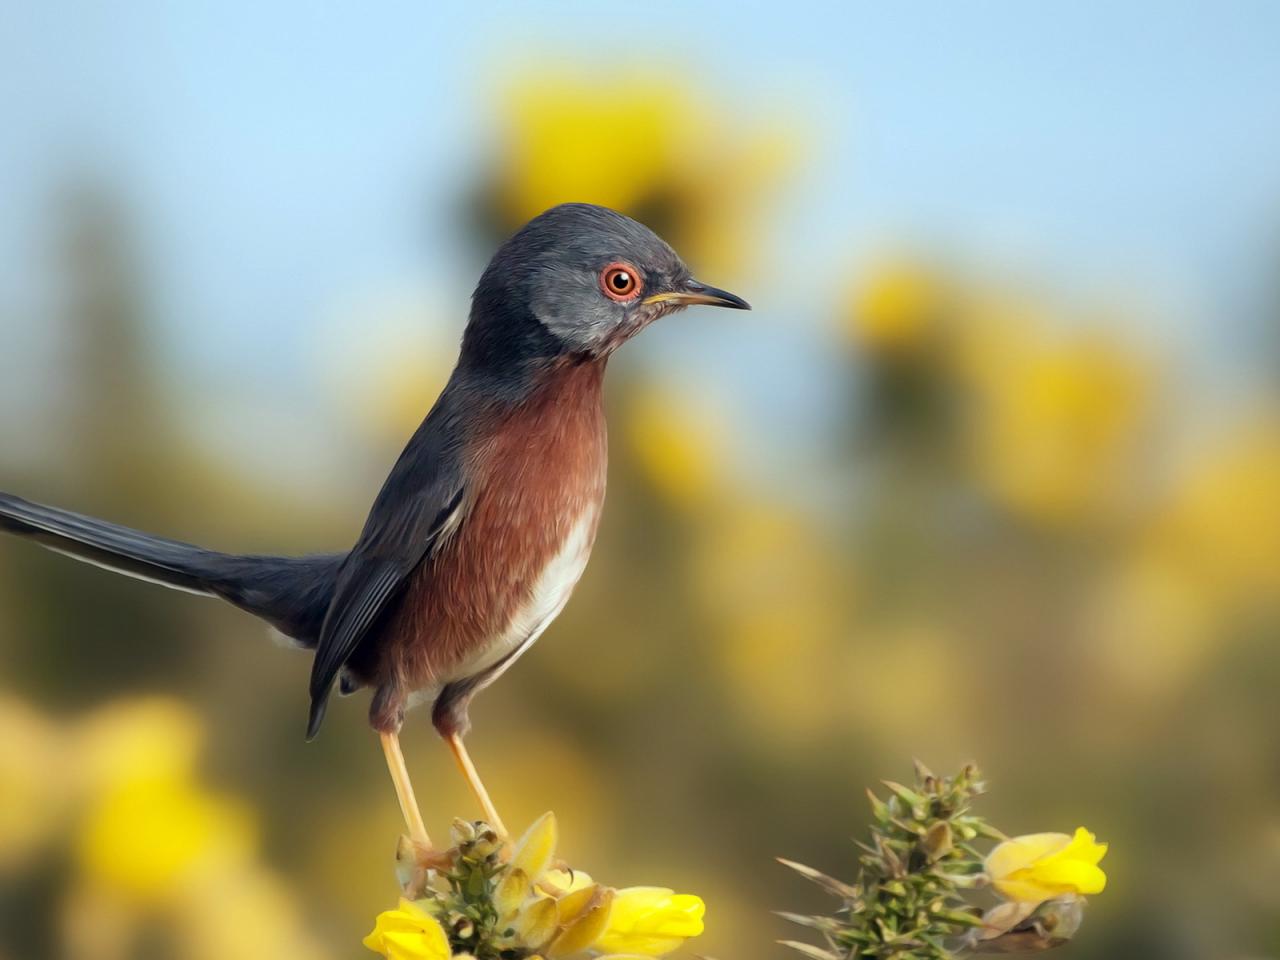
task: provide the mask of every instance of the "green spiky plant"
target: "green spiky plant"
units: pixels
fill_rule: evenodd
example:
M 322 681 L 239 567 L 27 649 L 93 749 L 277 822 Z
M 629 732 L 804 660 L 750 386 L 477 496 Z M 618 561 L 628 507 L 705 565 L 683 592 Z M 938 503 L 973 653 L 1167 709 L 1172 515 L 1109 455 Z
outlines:
M 452 830 L 453 846 L 429 865 L 434 868 L 430 873 L 416 855 L 408 838 L 402 838 L 397 855 L 397 873 L 405 896 L 423 903 L 442 925 L 454 954 L 464 953 L 481 960 L 496 960 L 510 956 L 525 956 L 511 942 L 511 931 L 502 929 L 493 895 L 507 867 L 501 855 L 503 842 L 495 831 L 485 823 L 455 820 Z
M 972 845 L 977 838 L 1004 839 L 1001 833 L 970 812 L 971 802 L 985 790 L 977 768 L 969 765 L 953 778 L 938 778 L 917 761 L 914 788 L 885 780 L 890 796 L 884 801 L 868 790 L 874 820 L 869 843 L 858 843 L 860 871 L 857 880 L 850 884 L 793 861 L 780 861 L 842 900 L 844 905 L 829 917 L 782 913 L 783 918 L 820 932 L 826 944 L 822 946 L 796 941 L 782 942 L 814 960 L 951 960 L 966 934 L 982 925 L 982 912 L 968 903 L 962 893 L 985 883 L 983 857 Z

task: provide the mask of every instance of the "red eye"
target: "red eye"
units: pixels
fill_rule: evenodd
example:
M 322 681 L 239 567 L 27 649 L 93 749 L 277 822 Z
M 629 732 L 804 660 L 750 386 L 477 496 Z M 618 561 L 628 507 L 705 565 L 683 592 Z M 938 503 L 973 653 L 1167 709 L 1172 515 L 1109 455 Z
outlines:
M 642 285 L 637 271 L 629 264 L 619 262 L 610 264 L 602 270 L 600 277 L 601 286 L 606 295 L 617 301 L 625 301 L 634 298 L 640 291 Z

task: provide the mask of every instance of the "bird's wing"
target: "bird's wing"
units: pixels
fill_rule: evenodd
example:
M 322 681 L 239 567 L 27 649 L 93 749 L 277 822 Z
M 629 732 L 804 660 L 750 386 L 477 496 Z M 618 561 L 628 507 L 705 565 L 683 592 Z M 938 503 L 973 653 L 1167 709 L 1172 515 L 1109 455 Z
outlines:
M 447 390 L 398 460 L 374 504 L 362 534 L 343 567 L 320 634 L 310 679 L 311 708 L 307 736 L 309 740 L 317 734 L 335 677 L 382 615 L 388 612 L 417 566 L 432 553 L 462 508 L 466 484 L 459 464 L 456 419 L 449 415 L 450 399 Z

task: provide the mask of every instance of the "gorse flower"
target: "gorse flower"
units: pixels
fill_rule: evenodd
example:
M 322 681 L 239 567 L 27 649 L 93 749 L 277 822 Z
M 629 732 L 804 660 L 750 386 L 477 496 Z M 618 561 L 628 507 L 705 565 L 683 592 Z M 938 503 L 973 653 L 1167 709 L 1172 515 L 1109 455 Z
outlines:
M 1072 835 L 1060 833 L 1041 833 L 1016 837 L 1000 844 L 986 857 L 986 871 L 996 891 L 1008 900 L 1029 903 L 1039 903 L 1069 894 L 1086 895 L 1101 893 L 1106 886 L 1106 875 L 1097 865 L 1107 851 L 1106 843 L 1098 843 L 1092 833 L 1081 827 Z
M 391 960 L 447 960 L 452 956 L 448 938 L 440 924 L 433 916 L 412 902 L 401 899 L 397 909 L 381 913 L 376 919 L 375 928 L 363 941 L 366 947 L 382 954 Z
M 614 71 L 606 78 L 540 67 L 513 75 L 498 106 L 499 164 L 479 185 L 476 208 L 480 227 L 502 236 L 556 202 L 579 201 L 598 203 L 641 218 L 710 273 L 725 275 L 748 264 L 762 234 L 760 219 L 784 174 L 794 167 L 797 138 L 790 122 L 723 123 L 723 109 L 670 71 Z
M 1102 892 L 1106 878 L 1097 865 L 1107 848 L 1081 827 L 1073 836 L 1046 833 L 1007 839 L 969 809 L 984 787 L 975 768 L 969 767 L 953 778 L 938 778 L 918 764 L 914 789 L 886 781 L 892 795 L 885 802 L 871 794 L 874 821 L 870 843 L 862 844 L 861 870 L 855 883 L 846 883 L 799 864 L 781 861 L 842 899 L 845 906 L 833 916 L 781 915 L 785 918 L 821 933 L 827 945 L 783 941 L 814 960 L 950 960 L 965 950 L 1028 952 L 1054 947 L 1074 937 L 1083 917 L 1083 895 Z M 971 900 L 971 892 L 989 884 L 1007 900 L 984 911 Z M 982 839 L 1002 840 L 984 859 L 974 845 Z
M 68 889 L 47 911 L 59 920 L 60 954 L 74 957 L 137 956 L 149 953 L 148 944 L 165 943 L 165 956 L 233 960 L 267 956 L 314 960 L 330 956 L 304 923 L 298 899 L 260 857 L 253 814 L 244 800 L 213 789 L 201 769 L 202 722 L 180 701 L 162 697 L 123 698 L 76 717 L 56 719 L 15 697 L 0 694 L 0 698 L 0 873 L 32 863 L 58 863 L 66 870 Z
M 403 844 L 399 864 L 404 896 L 398 909 L 382 913 L 364 945 L 392 960 L 434 960 L 463 955 L 480 960 L 517 960 L 535 956 L 554 960 L 588 951 L 661 957 L 702 932 L 703 903 L 697 896 L 676 894 L 668 888 L 636 887 L 619 891 L 594 881 L 588 874 L 570 869 L 556 858 L 558 827 L 553 813 L 538 818 L 504 858 L 504 845 L 486 824 L 455 821 L 452 849 L 432 854 L 425 864 L 415 848 Z
M 137 905 L 157 904 L 186 896 L 200 878 L 249 861 L 253 840 L 252 818 L 244 806 L 212 792 L 200 783 L 195 770 L 202 734 L 197 719 L 177 702 L 155 700 L 121 704 L 104 710 L 86 724 L 82 743 L 92 800 L 81 819 L 76 842 L 77 866 L 88 881 L 111 890 Z
M 617 891 L 606 929 L 593 946 L 611 953 L 638 954 L 648 956 L 662 956 L 680 947 L 686 939 L 700 935 L 703 931 L 704 902 L 696 896 L 675 894 L 671 889 L 655 887 L 634 887 Z
M 853 293 L 846 319 L 846 330 L 858 346 L 875 354 L 901 353 L 922 348 L 937 331 L 933 329 L 946 305 L 945 285 L 941 276 L 919 264 L 903 260 L 885 264 L 871 273 L 869 282 Z
M 6 745 L 0 753 L 0 875 L 8 875 L 11 869 L 23 863 L 56 833 L 59 820 L 65 809 L 70 764 L 62 761 L 67 755 L 63 733 L 54 723 L 20 700 L 0 693 L 0 738 Z

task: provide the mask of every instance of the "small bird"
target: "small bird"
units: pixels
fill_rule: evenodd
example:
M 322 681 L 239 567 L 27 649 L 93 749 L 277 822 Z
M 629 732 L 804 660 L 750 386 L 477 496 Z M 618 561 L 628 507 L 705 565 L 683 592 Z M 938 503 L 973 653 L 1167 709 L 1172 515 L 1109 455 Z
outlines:
M 447 744 L 489 822 L 505 835 L 505 828 L 464 746 L 470 700 L 504 673 L 561 612 L 588 562 L 605 498 L 607 445 L 601 388 L 607 362 L 616 349 L 656 319 L 695 303 L 750 310 L 744 299 L 696 281 L 674 250 L 647 227 L 608 208 L 574 202 L 554 207 L 529 222 L 497 250 L 477 285 L 455 368 L 445 388 L 393 466 L 350 552 L 296 557 L 230 555 L 163 538 L 0 493 L 0 528 L 110 570 L 193 593 L 220 598 L 258 617 L 304 648 L 313 649 L 307 740 L 318 734 L 335 681 L 344 695 L 371 686 L 370 723 L 380 739 L 410 837 L 426 851 L 431 845 L 397 739 L 407 708 L 430 702 L 433 726 Z

